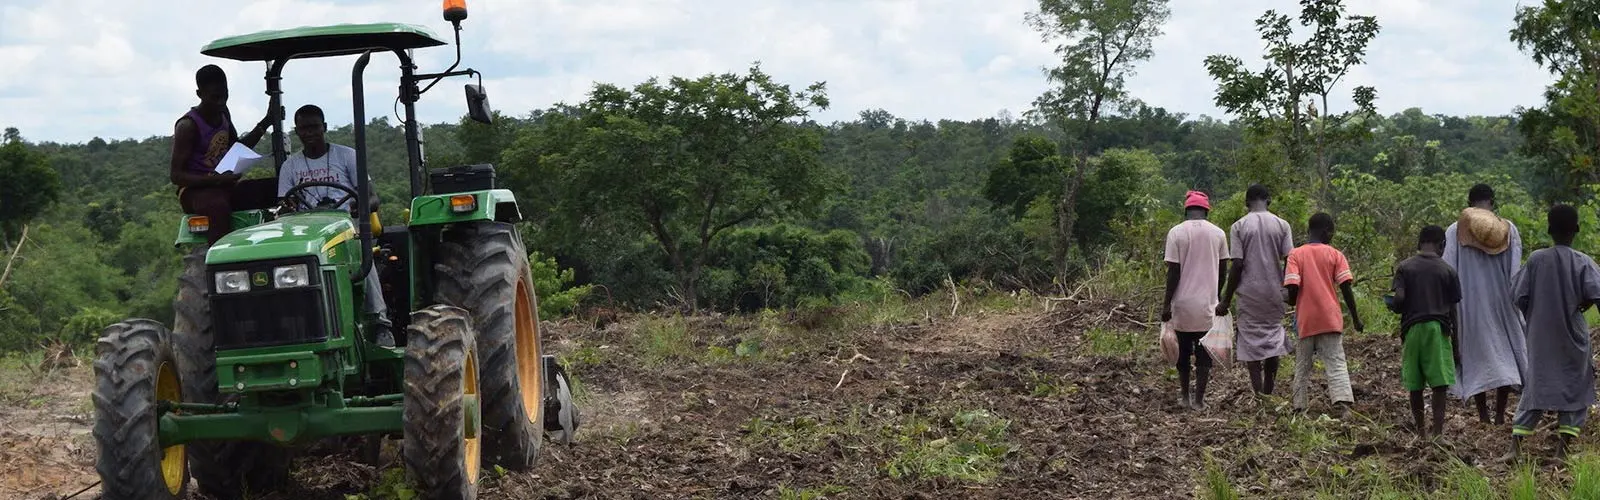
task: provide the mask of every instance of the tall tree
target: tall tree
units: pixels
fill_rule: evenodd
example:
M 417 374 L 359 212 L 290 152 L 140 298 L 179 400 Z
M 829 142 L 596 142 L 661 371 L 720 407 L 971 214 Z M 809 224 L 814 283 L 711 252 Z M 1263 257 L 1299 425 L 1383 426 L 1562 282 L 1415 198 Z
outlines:
M 1127 102 L 1125 79 L 1132 74 L 1134 65 L 1152 56 L 1152 40 L 1162 34 L 1162 26 L 1171 15 L 1166 0 L 1039 0 L 1039 9 L 1026 15 L 1026 22 L 1042 35 L 1044 42 L 1055 44 L 1054 53 L 1061 58 L 1059 65 L 1045 71 L 1053 87 L 1036 99 L 1032 113 L 1053 123 L 1065 132 L 1071 141 L 1065 144 L 1070 150 L 1074 166 L 1061 179 L 1062 195 L 1056 205 L 1057 231 L 1053 258 L 1058 276 L 1064 278 L 1078 215 L 1075 207 L 1089 164 L 1093 137 L 1108 107 Z
M 535 148 L 539 151 L 508 151 L 503 157 L 510 163 L 536 162 L 540 165 L 507 165 L 513 169 L 537 169 L 539 182 L 557 182 L 570 199 L 554 204 L 566 228 L 551 229 L 578 232 L 585 226 L 612 234 L 648 234 L 660 248 L 678 282 L 682 298 L 695 308 L 698 297 L 697 285 L 711 245 L 719 234 L 736 226 L 781 215 L 812 212 L 839 184 L 820 160 L 821 142 L 819 127 L 795 121 L 829 105 L 822 82 L 797 90 L 775 81 L 756 64 L 745 74 L 708 75 L 693 79 L 675 77 L 664 83 L 653 78 L 630 89 L 599 83 L 575 113 L 549 116 L 546 126 L 535 128 L 513 147 Z
M 1054 183 L 1067 168 L 1064 158 L 1059 155 L 1059 146 L 1045 137 L 1030 134 L 1016 137 L 1006 155 L 992 165 L 984 187 L 984 196 L 998 209 L 1004 209 L 1014 220 L 1024 217 L 1029 205 L 1043 195 L 1053 199 L 1059 195 L 1059 184 Z
M 1226 111 L 1238 115 L 1260 134 L 1278 139 L 1285 155 L 1286 164 L 1283 174 L 1305 166 L 1308 157 L 1314 154 L 1319 207 L 1329 202 L 1331 190 L 1330 150 L 1338 145 L 1362 140 L 1368 136 L 1366 127 L 1346 127 L 1353 121 L 1375 115 L 1376 90 L 1368 86 L 1356 86 L 1352 91 L 1353 109 L 1336 114 L 1330 111 L 1329 99 L 1337 85 L 1353 66 L 1363 63 L 1367 46 L 1381 28 L 1374 16 L 1346 15 L 1342 0 L 1300 0 L 1299 25 L 1312 28 L 1310 34 L 1302 41 L 1296 41 L 1291 17 L 1269 9 L 1256 22 L 1256 27 L 1266 45 L 1265 58 L 1269 65 L 1257 73 L 1249 70 L 1240 58 L 1229 55 L 1211 55 L 1204 60 L 1207 70 L 1218 83 L 1215 103 Z M 1310 142 L 1303 136 L 1311 134 Z
M 0 139 L 0 249 L 10 250 L 14 238 L 19 236 L 24 225 L 39 215 L 59 197 L 60 185 L 57 172 L 50 167 L 44 156 L 35 152 L 23 140 L 17 128 L 6 128 Z
M 1544 107 L 1520 110 L 1519 128 L 1526 140 L 1523 147 L 1525 153 L 1539 159 L 1545 172 L 1560 183 L 1560 196 L 1581 196 L 1589 192 L 1585 185 L 1600 182 L 1600 170 L 1595 163 L 1600 149 L 1600 4 L 1591 1 L 1545 0 L 1540 5 L 1518 7 L 1510 39 L 1558 79 L 1546 89 Z M 1546 193 L 1547 200 L 1557 198 L 1557 193 Z

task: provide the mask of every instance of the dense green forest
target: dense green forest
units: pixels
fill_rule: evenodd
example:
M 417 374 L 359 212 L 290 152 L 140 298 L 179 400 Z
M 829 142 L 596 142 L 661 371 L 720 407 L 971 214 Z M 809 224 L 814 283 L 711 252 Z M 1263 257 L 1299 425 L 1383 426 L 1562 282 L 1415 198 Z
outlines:
M 1594 85 L 1600 73 L 1588 46 L 1557 35 L 1595 29 L 1596 20 L 1570 12 L 1591 7 L 1552 1 L 1521 9 L 1511 38 L 1555 74 L 1546 102 L 1494 116 L 1445 116 L 1414 108 L 1384 116 L 1372 104 L 1383 89 L 1340 87 L 1339 78 L 1361 61 L 1368 41 L 1381 31 L 1377 20 L 1344 12 L 1339 2 L 1308 1 L 1294 14 L 1265 13 L 1260 24 L 1267 65 L 1254 53 L 1207 57 L 1218 104 L 1232 116 L 1220 119 L 1147 106 L 1122 88 L 1125 74 L 1149 57 L 1168 10 L 1161 0 L 1112 3 L 1043 0 L 1026 24 L 1057 44 L 1061 63 L 1045 74 L 1054 86 L 1024 114 L 975 120 L 909 121 L 884 110 L 865 110 L 853 121 L 818 123 L 808 114 L 828 106 L 827 87 L 798 75 L 769 75 L 757 65 L 745 72 L 596 84 L 587 101 L 519 114 L 498 114 L 493 126 L 464 121 L 425 127 L 429 167 L 493 162 L 501 185 L 518 194 L 528 246 L 541 256 L 546 308 L 559 315 L 584 304 L 623 308 L 692 308 L 731 311 L 814 306 L 957 286 L 1064 294 L 1085 278 L 1111 276 L 1127 281 L 1134 300 L 1159 290 L 1160 240 L 1180 216 L 1179 198 L 1190 188 L 1212 194 L 1215 223 L 1225 227 L 1244 212 L 1242 191 L 1253 182 L 1275 189 L 1274 210 L 1296 226 L 1297 239 L 1314 210 L 1337 215 L 1340 245 L 1351 258 L 1368 297 L 1377 296 L 1395 259 L 1408 253 L 1420 225 L 1451 223 L 1473 183 L 1488 182 L 1498 191 L 1503 214 L 1519 225 L 1530 249 L 1544 245 L 1543 205 L 1587 199 L 1600 175 L 1593 164 L 1597 135 Z M 170 137 L 66 143 L 28 141 L 25 130 L 7 129 L 0 153 L 0 239 L 6 271 L 0 275 L 0 349 L 27 349 L 49 340 L 86 341 L 106 324 L 128 315 L 169 320 L 181 250 L 173 247 L 180 213 L 167 173 Z M 405 152 L 401 128 L 381 117 L 368 125 L 369 153 L 386 223 L 395 224 L 406 201 Z M 1327 97 L 1349 92 L 1357 104 L 1348 110 L 1329 110 Z M 1273 68 L 1296 56 L 1303 70 L 1288 76 Z M 347 125 L 329 132 L 333 143 L 351 144 Z M 1595 227 L 1596 205 L 1585 201 L 1586 229 Z M 1583 249 L 1600 249 L 1592 232 L 1579 242 Z

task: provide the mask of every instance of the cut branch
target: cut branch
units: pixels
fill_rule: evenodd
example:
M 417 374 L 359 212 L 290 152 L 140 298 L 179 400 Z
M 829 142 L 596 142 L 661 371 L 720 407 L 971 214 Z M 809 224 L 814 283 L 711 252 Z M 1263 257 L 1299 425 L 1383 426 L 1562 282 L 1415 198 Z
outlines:
M 4 285 L 7 280 L 22 247 L 26 242 L 28 229 L 28 225 L 24 225 L 19 239 L 17 243 L 13 248 L 3 272 L 0 272 L 0 288 Z

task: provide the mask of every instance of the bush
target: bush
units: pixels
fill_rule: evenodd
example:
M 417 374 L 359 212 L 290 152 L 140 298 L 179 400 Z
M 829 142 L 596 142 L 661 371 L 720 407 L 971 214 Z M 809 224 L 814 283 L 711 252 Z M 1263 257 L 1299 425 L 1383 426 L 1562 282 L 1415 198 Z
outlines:
M 773 307 L 793 307 L 809 300 L 832 301 L 847 293 L 866 286 L 866 277 L 870 269 L 870 260 L 857 234 L 844 230 L 821 232 L 789 224 L 732 229 L 714 244 L 700 289 L 706 300 L 716 307 L 750 311 Z
M 66 320 L 55 340 L 74 346 L 93 345 L 106 327 L 123 320 L 122 315 L 116 312 L 97 307 L 90 306 L 82 308 L 75 314 Z
M 542 320 L 554 319 L 571 312 L 591 291 L 593 284 L 567 288 L 575 280 L 573 269 L 560 269 L 554 257 L 545 256 L 534 250 L 528 257 L 539 302 L 539 315 Z
M 0 352 L 18 351 L 37 346 L 38 334 L 40 327 L 38 319 L 17 303 L 5 289 L 0 288 Z
M 920 231 L 902 244 L 890 273 L 894 280 L 910 293 L 919 295 L 943 287 L 947 277 L 958 282 L 980 279 L 1009 286 L 1026 287 L 1047 283 L 1051 275 L 1047 242 L 1037 241 L 1029 237 L 1028 224 L 1035 222 L 1032 216 L 1014 224 L 1002 213 L 979 209 L 970 209 L 943 231 Z M 1047 222 L 1053 225 L 1053 217 Z

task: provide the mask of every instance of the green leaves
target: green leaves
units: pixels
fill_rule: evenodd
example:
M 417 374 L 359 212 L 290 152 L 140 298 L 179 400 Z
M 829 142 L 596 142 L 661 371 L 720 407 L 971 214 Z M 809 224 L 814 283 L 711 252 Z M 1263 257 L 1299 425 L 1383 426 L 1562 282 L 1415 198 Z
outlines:
M 1591 195 L 1582 185 L 1600 181 L 1600 169 L 1596 169 L 1595 158 L 1600 149 L 1600 86 L 1600 5 L 1589 2 L 1546 0 L 1539 5 L 1518 7 L 1510 38 L 1539 64 L 1558 76 L 1557 81 L 1546 90 L 1544 107 L 1521 110 L 1520 129 L 1527 141 L 1522 152 L 1540 158 L 1539 166 L 1545 175 L 1559 179 L 1562 197 Z M 1554 199 L 1553 192 L 1545 197 Z
M 732 229 L 713 245 L 711 260 L 717 268 L 708 273 L 704 289 L 705 297 L 718 305 L 747 311 L 775 307 L 793 307 L 809 299 L 831 300 L 845 293 L 864 288 L 871 260 L 863 248 L 860 237 L 850 231 L 838 230 L 822 232 L 788 224 Z
M 1514 28 L 1509 32 L 1511 41 L 1516 42 L 1520 50 L 1530 53 L 1535 62 L 1545 67 L 1555 74 L 1561 74 L 1576 70 L 1593 71 L 1594 59 L 1600 52 L 1600 5 L 1587 1 L 1559 0 L 1544 0 L 1538 5 L 1519 6 L 1516 11 Z
M 1036 112 L 1059 123 L 1082 125 L 1097 121 L 1104 106 L 1121 102 L 1126 96 L 1124 87 L 1125 79 L 1133 74 L 1132 66 L 1151 57 L 1153 40 L 1162 34 L 1162 26 L 1171 15 L 1166 0 L 1039 0 L 1039 9 L 1026 15 L 1027 24 L 1040 33 L 1046 43 L 1055 43 L 1055 53 L 1061 57 L 1061 64 L 1046 71 L 1052 87 L 1035 101 Z
M 1380 29 L 1374 16 L 1346 15 L 1342 0 L 1301 0 L 1300 25 L 1311 29 L 1304 40 L 1294 41 L 1295 31 L 1288 16 L 1269 9 L 1257 21 L 1257 29 L 1267 46 L 1264 57 L 1269 66 L 1258 73 L 1245 69 L 1242 61 L 1232 56 L 1214 55 L 1206 59 L 1207 70 L 1218 83 L 1215 103 L 1226 111 L 1239 115 L 1254 131 L 1280 143 L 1288 166 L 1307 165 L 1314 144 L 1316 156 L 1316 174 L 1322 184 L 1321 201 L 1328 201 L 1331 177 L 1328 150 L 1340 145 L 1360 142 L 1370 135 L 1368 127 L 1346 126 L 1375 114 L 1376 89 L 1362 85 L 1351 90 L 1355 109 L 1335 114 L 1328 109 L 1329 97 L 1350 68 L 1363 62 L 1367 46 Z M 1304 97 L 1316 97 L 1309 105 L 1305 105 Z
M 1059 155 L 1057 144 L 1041 135 L 1020 135 L 1013 141 L 1006 155 L 991 167 L 990 174 L 984 187 L 984 195 L 998 208 L 1004 209 L 1014 218 L 1022 217 L 1031 202 L 1044 195 L 1052 199 L 1060 197 L 1061 181 L 1067 173 L 1070 164 L 1067 159 Z
M 791 215 L 812 216 L 826 196 L 843 186 L 838 177 L 820 162 L 821 140 L 817 127 L 798 121 L 829 104 L 821 82 L 798 89 L 776 82 L 756 64 L 745 74 L 715 74 L 693 78 L 650 79 L 631 88 L 602 83 L 595 86 L 586 102 L 525 132 L 504 155 L 514 187 L 552 194 L 550 229 L 559 234 L 623 239 L 642 233 L 649 234 L 669 262 L 682 293 L 691 303 L 698 297 L 695 286 L 712 240 L 727 229 L 777 216 Z
M 59 198 L 61 186 L 57 172 L 50 167 L 46 157 L 38 153 L 23 141 L 17 128 L 6 128 L 0 143 L 0 249 L 9 250 L 12 242 L 23 226 L 46 211 Z
M 541 321 L 557 318 L 570 312 L 592 291 L 593 285 L 570 286 L 575 278 L 573 269 L 560 269 L 555 259 L 534 251 L 528 257 L 536 293 L 539 303 L 539 314 Z

